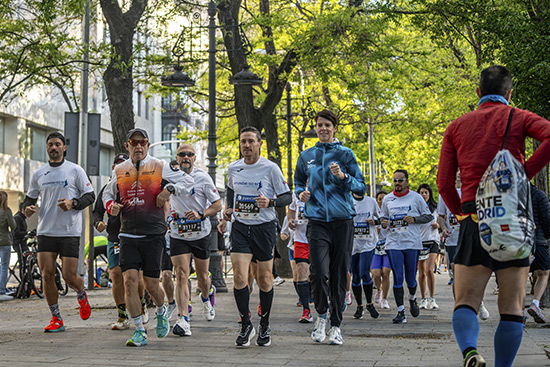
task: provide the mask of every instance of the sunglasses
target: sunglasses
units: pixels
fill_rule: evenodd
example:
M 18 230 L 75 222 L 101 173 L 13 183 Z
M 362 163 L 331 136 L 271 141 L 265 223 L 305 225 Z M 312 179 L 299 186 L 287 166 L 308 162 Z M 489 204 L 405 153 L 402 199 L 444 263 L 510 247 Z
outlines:
M 400 178 L 398 179 L 393 179 L 393 182 L 396 183 L 401 183 L 407 180 L 406 178 Z
M 131 146 L 138 146 L 136 145 L 146 146 L 148 143 L 148 139 L 136 140 L 138 139 L 129 139 L 128 142 Z
M 191 157 L 195 156 L 195 153 L 193 152 L 181 152 L 177 153 L 177 156 L 182 157 Z

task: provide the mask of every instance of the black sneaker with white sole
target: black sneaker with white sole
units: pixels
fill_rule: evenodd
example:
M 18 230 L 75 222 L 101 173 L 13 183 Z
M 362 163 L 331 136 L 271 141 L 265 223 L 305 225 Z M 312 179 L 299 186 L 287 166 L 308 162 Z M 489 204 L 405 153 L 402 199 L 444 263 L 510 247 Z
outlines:
M 271 345 L 271 330 L 269 326 L 264 327 L 260 324 L 258 328 L 258 336 L 256 341 L 256 345 L 261 346 L 266 346 L 266 347 Z
M 256 333 L 254 328 L 252 324 L 250 322 L 249 324 L 245 324 L 241 325 L 241 330 L 236 340 L 236 346 L 243 347 L 245 347 L 250 346 L 250 342 L 253 337 L 254 337 Z
M 353 317 L 356 319 L 362 319 L 364 314 L 364 311 L 363 306 L 357 306 L 356 312 L 354 313 Z
M 379 317 L 379 313 L 378 312 L 375 308 L 373 304 L 369 304 L 371 305 L 367 305 L 366 308 L 372 318 L 377 318 Z
M 409 300 L 410 304 L 410 312 L 413 317 L 418 317 L 419 315 L 419 307 L 417 303 L 416 299 L 412 300 Z
M 406 317 L 404 309 L 403 311 L 398 311 L 398 313 L 396 317 L 391 321 L 396 324 L 402 324 L 407 322 Z

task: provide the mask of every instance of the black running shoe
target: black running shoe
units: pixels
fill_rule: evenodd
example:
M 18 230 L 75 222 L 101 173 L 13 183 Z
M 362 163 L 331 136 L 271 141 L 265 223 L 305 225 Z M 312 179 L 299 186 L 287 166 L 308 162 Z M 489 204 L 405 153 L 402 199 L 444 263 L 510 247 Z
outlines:
M 367 311 L 369 312 L 371 317 L 376 319 L 377 318 L 379 317 L 379 313 L 378 312 L 375 308 L 373 304 L 371 304 L 366 306 Z
M 391 321 L 396 324 L 403 324 L 407 322 L 406 317 L 404 309 L 403 311 L 398 311 L 398 313 L 396 317 Z
M 266 346 L 266 347 L 271 345 L 271 330 L 269 326 L 264 327 L 260 324 L 258 328 L 258 336 L 256 341 L 256 345 L 261 346 Z
M 419 307 L 417 303 L 416 299 L 412 300 L 409 300 L 410 304 L 410 312 L 413 317 L 418 317 L 419 315 Z
M 463 364 L 464 367 L 486 367 L 486 362 L 482 356 L 475 350 L 473 350 L 468 353 L 464 359 Z
M 249 324 L 245 324 L 241 326 L 241 331 L 238 336 L 236 340 L 236 346 L 245 347 L 250 346 L 250 342 L 253 337 L 254 337 L 256 333 L 254 328 L 252 324 L 250 322 Z
M 356 319 L 362 319 L 364 314 L 364 311 L 363 306 L 357 306 L 356 312 L 354 313 L 353 317 Z

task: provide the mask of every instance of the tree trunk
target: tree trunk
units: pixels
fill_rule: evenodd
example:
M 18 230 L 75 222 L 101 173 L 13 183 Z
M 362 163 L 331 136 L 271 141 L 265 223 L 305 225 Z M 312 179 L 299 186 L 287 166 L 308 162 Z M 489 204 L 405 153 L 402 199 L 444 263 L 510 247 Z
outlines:
M 123 13 L 117 0 L 100 0 L 103 14 L 108 23 L 112 52 L 110 60 L 103 77 L 110 110 L 111 123 L 114 140 L 115 151 L 120 152 L 125 151 L 124 144 L 127 132 L 135 126 L 133 106 L 133 76 L 132 72 L 133 58 L 133 40 L 136 28 L 147 5 L 148 0 L 133 0 L 130 9 Z
M 548 196 L 548 164 L 547 166 L 540 171 L 540 172 L 535 175 L 534 180 L 534 184 L 538 189 L 542 191 Z M 550 282 L 541 298 L 540 303 L 542 307 L 550 307 Z M 540 141 L 533 140 L 533 150 L 535 151 L 540 145 Z

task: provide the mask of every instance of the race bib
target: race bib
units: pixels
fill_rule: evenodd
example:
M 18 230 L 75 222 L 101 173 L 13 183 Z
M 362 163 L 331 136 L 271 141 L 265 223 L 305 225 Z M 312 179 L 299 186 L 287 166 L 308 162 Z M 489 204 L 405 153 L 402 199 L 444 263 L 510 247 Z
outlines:
M 236 195 L 236 198 L 234 214 L 236 218 L 249 219 L 259 219 L 259 213 L 260 209 L 257 205 L 255 199 L 258 196 L 240 195 Z
M 385 249 L 385 239 L 382 239 L 378 241 L 375 248 L 375 253 L 378 255 L 382 256 L 386 254 Z
M 457 219 L 454 215 L 450 214 L 449 220 L 450 228 L 453 230 L 459 227 L 459 223 Z
M 390 216 L 390 219 L 389 228 L 391 232 L 401 232 L 408 231 L 409 227 L 408 228 L 409 224 L 403 218 L 407 215 L 405 214 L 396 214 L 398 215 L 394 215 Z
M 120 253 L 120 250 L 119 243 L 114 243 L 113 250 L 113 252 L 115 255 Z
M 304 206 L 302 206 L 298 208 L 297 217 L 296 223 L 299 224 L 303 224 L 305 221 Z
M 419 250 L 419 255 L 418 260 L 424 260 L 428 259 L 430 251 L 430 248 L 424 248 L 421 250 Z
M 188 220 L 185 218 L 179 218 L 174 221 L 176 232 L 179 236 L 186 238 L 192 238 L 200 236 L 201 232 L 201 223 L 202 223 L 200 219 L 192 220 Z
M 354 238 L 360 240 L 367 240 L 370 234 L 370 227 L 368 223 L 366 222 L 356 222 L 354 228 Z

